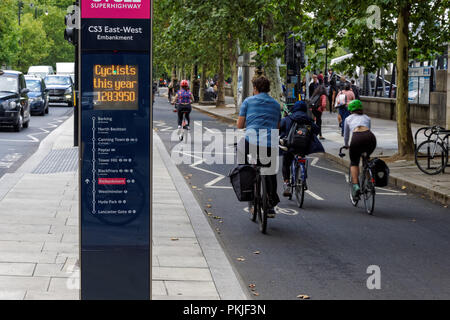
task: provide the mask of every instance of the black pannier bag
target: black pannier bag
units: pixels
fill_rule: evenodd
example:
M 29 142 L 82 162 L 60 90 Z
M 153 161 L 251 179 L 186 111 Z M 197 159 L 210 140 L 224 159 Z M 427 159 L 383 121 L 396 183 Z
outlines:
M 256 177 L 256 169 L 249 165 L 239 165 L 232 169 L 228 175 L 230 179 L 233 189 L 239 201 L 253 201 L 254 197 L 254 188 Z
M 378 158 L 374 158 L 369 162 L 369 166 L 372 172 L 374 180 L 375 180 L 375 186 L 380 187 L 384 187 L 388 185 L 390 171 L 388 167 L 384 161 Z

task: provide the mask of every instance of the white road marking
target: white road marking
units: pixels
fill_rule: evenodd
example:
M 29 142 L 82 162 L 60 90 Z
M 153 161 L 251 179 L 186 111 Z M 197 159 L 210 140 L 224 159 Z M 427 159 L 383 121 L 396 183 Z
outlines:
M 324 199 L 319 196 L 311 191 L 309 190 L 304 191 L 309 195 L 315 199 L 320 201 L 324 201 Z
M 14 154 L 9 154 L 5 155 L 1 160 L 0 158 L 0 168 L 4 168 L 8 169 L 18 160 L 22 157 L 22 154 L 18 153 L 12 153 Z

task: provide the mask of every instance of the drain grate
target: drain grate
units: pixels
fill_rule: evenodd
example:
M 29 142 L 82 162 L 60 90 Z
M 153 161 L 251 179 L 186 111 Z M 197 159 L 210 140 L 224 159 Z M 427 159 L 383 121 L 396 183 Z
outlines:
M 55 173 L 66 172 L 76 172 L 78 168 L 78 148 L 68 148 L 66 149 L 52 150 L 41 162 L 34 170 L 32 173 L 39 174 Z

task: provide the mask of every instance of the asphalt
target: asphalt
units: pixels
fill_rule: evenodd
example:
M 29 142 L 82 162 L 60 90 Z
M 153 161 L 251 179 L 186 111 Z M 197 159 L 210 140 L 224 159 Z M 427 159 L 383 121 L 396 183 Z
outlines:
M 306 194 L 304 209 L 298 209 L 293 201 L 282 199 L 275 219 L 269 220 L 268 235 L 261 234 L 256 224 L 251 222 L 245 210 L 246 204 L 238 202 L 226 176 L 233 165 L 196 163 L 177 165 L 179 169 L 189 184 L 232 264 L 254 299 L 298 299 L 297 295 L 307 295 L 314 299 L 450 299 L 450 257 L 449 210 L 442 205 L 429 201 L 416 194 L 410 194 L 395 188 L 378 189 L 374 216 L 367 215 L 361 206 L 355 208 L 351 206 L 343 168 L 318 154 L 317 159 L 310 158 L 308 185 L 312 194 Z M 173 133 L 176 123 L 176 116 L 166 98 L 157 97 L 154 107 L 154 127 L 169 153 L 178 143 Z M 205 132 L 217 130 L 223 132 L 232 126 L 194 110 L 191 115 L 192 121 L 201 121 Z M 367 289 L 368 268 L 374 265 L 381 269 L 381 290 L 371 290 Z M 229 147 L 224 153 L 233 153 Z M 279 193 L 281 196 L 281 183 L 279 183 Z M 209 143 L 203 142 L 203 148 Z M 189 155 L 189 149 L 184 152 Z
M 11 173 L 16 171 L 31 155 L 35 153 L 38 148 L 41 141 L 50 133 L 71 116 L 73 112 L 73 108 L 69 108 L 65 106 L 52 106 L 49 107 L 49 113 L 44 116 L 32 116 L 31 118 L 29 127 L 18 132 L 14 132 L 12 128 L 4 127 L 0 127 L 0 178 L 6 173 Z

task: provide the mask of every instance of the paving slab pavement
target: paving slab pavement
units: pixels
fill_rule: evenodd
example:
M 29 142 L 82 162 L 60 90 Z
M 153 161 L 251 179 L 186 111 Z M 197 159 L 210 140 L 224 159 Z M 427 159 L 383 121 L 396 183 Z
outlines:
M 67 166 L 58 170 L 58 164 L 49 167 L 53 173 L 36 173 L 48 154 L 55 150 L 68 150 L 60 153 L 62 157 L 73 157 L 73 118 L 70 118 L 43 141 L 40 149 L 13 174 L 5 174 L 0 181 L 0 299 L 29 300 L 75 300 L 80 298 L 79 247 L 78 176 L 77 170 L 67 170 Z M 152 288 L 152 300 L 197 300 L 244 299 L 248 298 L 238 277 L 231 266 L 218 242 L 201 209 L 195 207 L 196 200 L 161 143 L 156 135 L 156 144 L 153 149 L 153 161 L 154 183 L 153 187 Z M 68 158 L 51 160 L 67 163 Z

